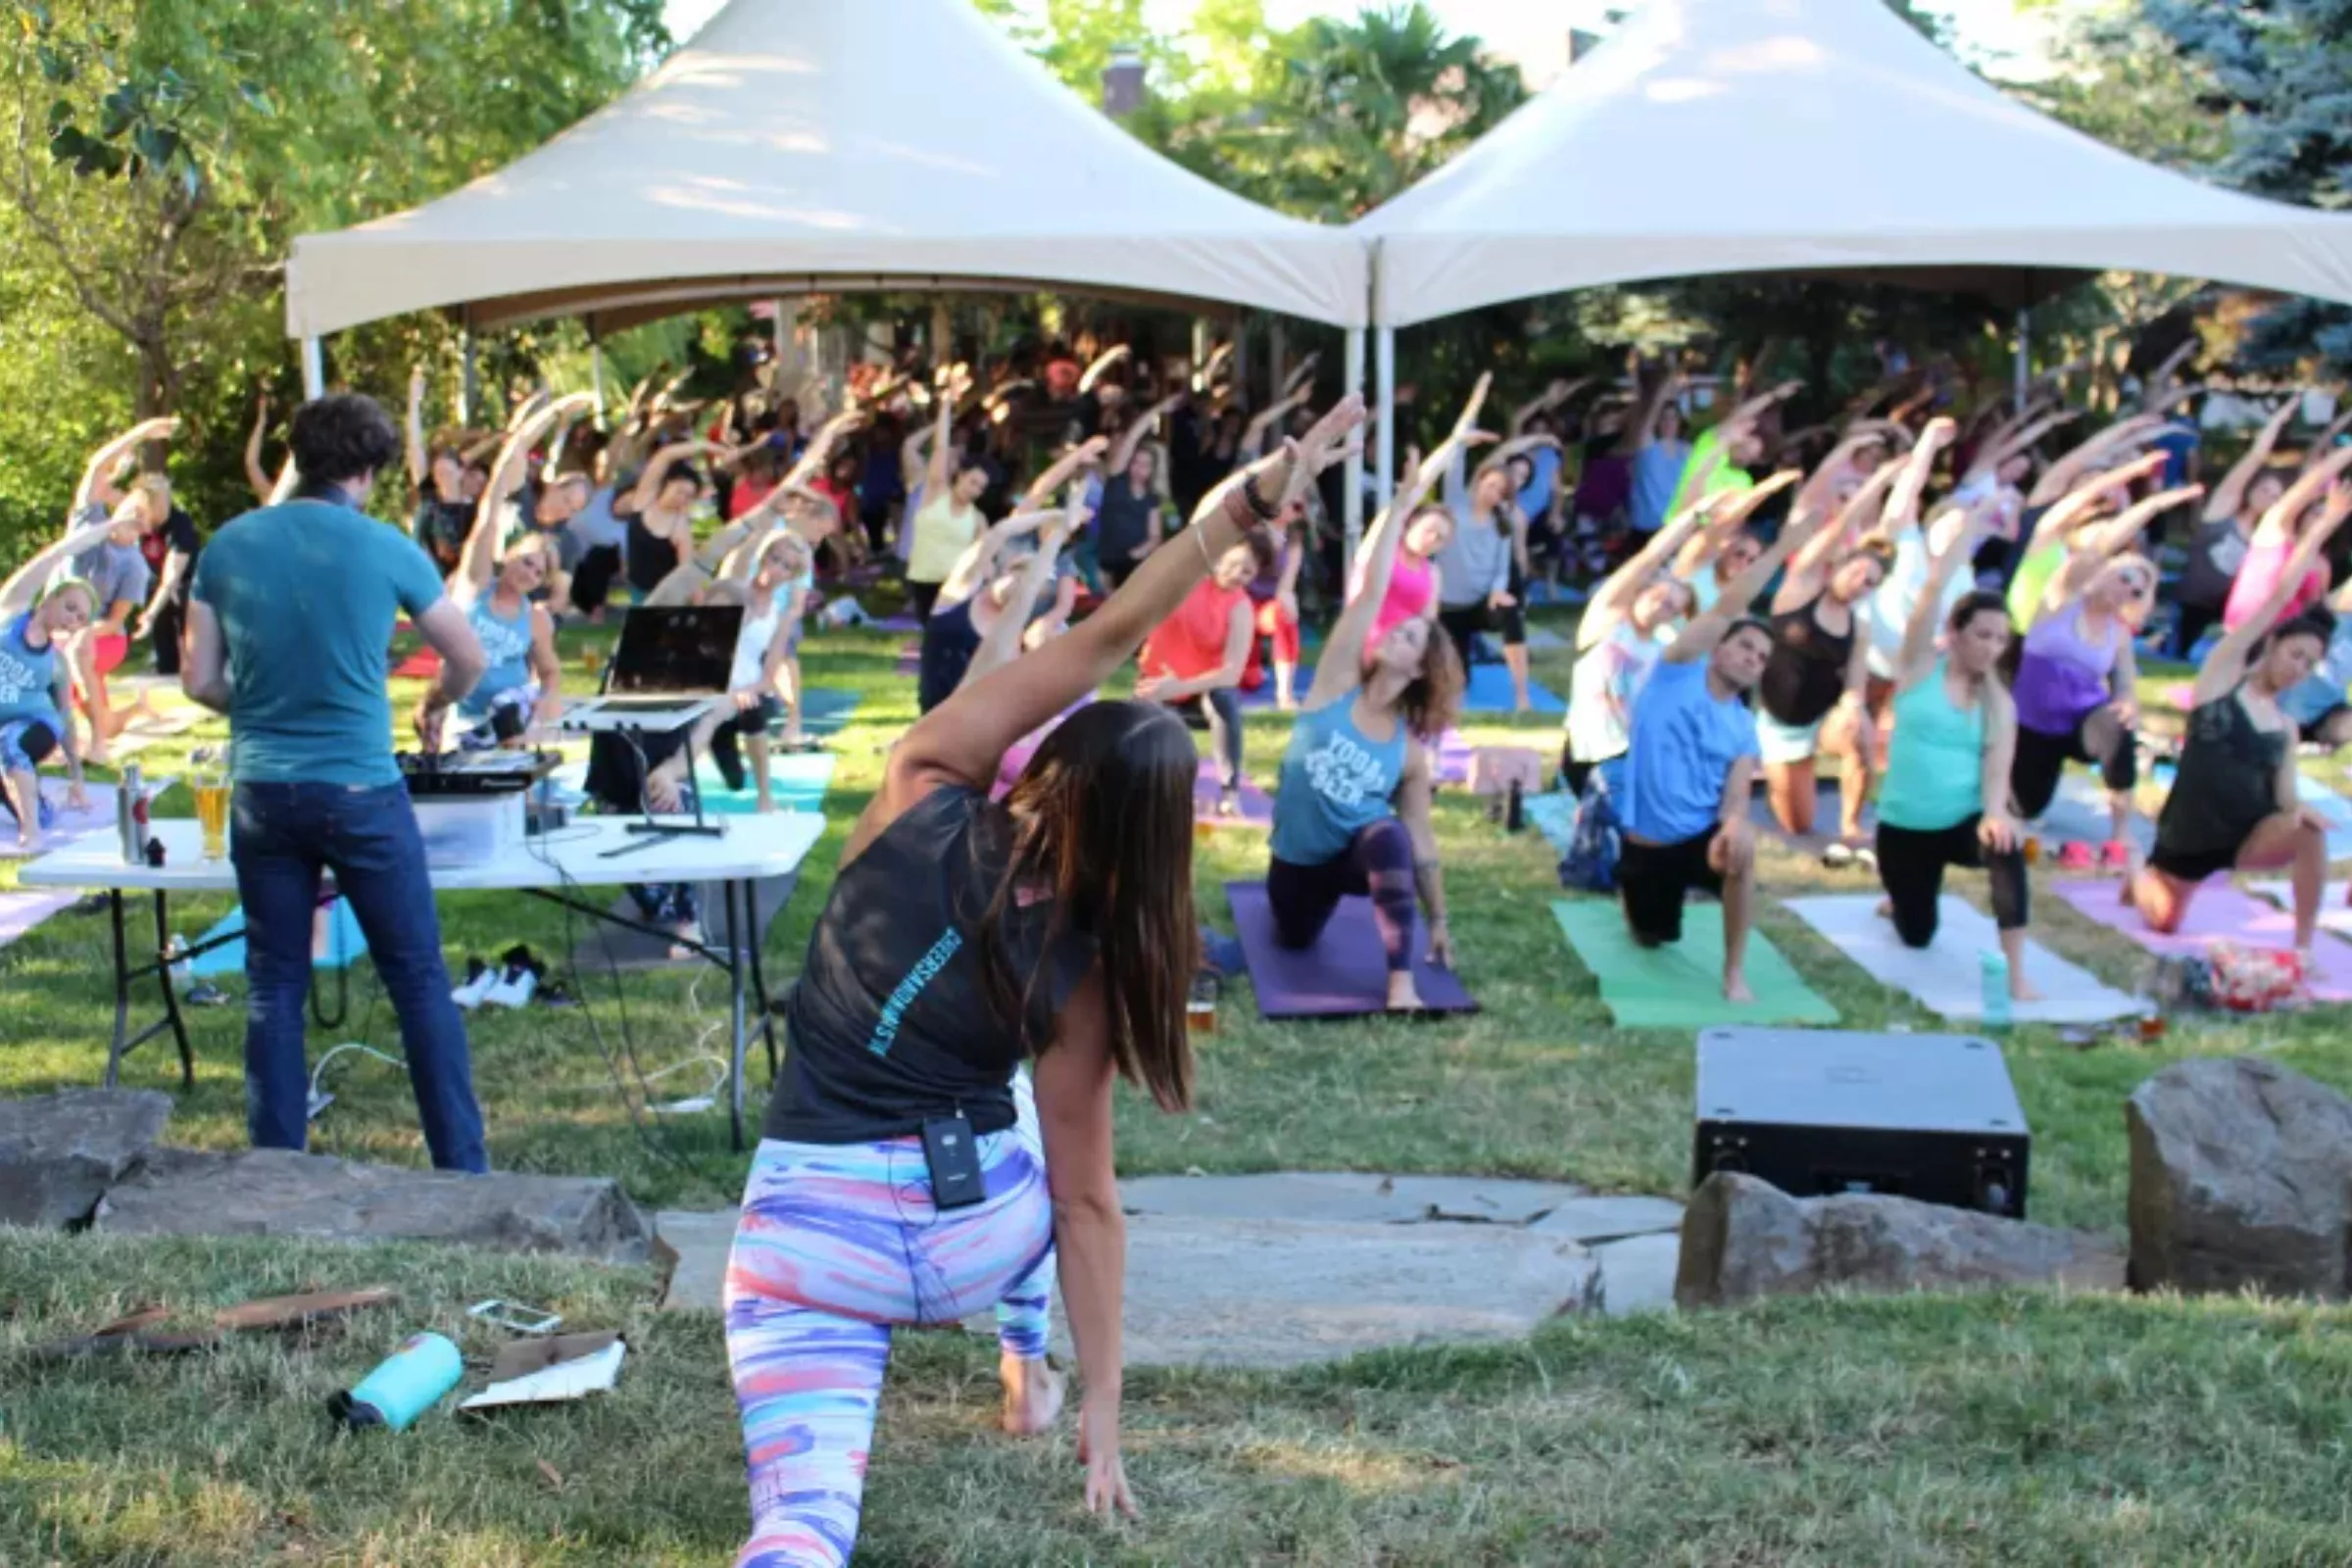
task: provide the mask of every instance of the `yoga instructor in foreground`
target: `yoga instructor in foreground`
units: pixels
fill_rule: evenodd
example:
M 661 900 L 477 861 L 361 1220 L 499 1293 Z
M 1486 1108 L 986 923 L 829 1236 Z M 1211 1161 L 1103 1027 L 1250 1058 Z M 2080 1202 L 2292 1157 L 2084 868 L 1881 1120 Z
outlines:
M 791 1047 L 748 1182 L 725 1288 L 727 1343 L 746 1439 L 754 1525 L 738 1568 L 843 1564 L 855 1546 L 868 1449 L 894 1324 L 951 1323 L 994 1303 L 999 1314 L 1006 1430 L 1039 1434 L 1054 1423 L 1063 1390 L 1046 1360 L 1051 1268 L 1057 1256 L 1083 1385 L 1078 1439 L 1088 1509 L 1134 1512 L 1119 1443 L 1124 1240 L 1110 1141 L 1113 1074 L 1141 1084 L 1164 1109 L 1188 1105 L 1193 1070 L 1184 1010 L 1198 950 L 1191 876 L 1196 751 L 1185 727 L 1161 707 L 1132 702 L 1091 703 L 1051 731 L 1001 806 L 988 799 L 1006 749 L 1108 679 L 1226 553 L 1254 535 L 1338 454 L 1364 411 L 1350 398 L 1301 439 L 1209 496 L 1184 538 L 1151 554 L 1100 610 L 1070 632 L 964 686 L 911 727 L 891 755 L 880 790 L 854 829 L 788 1008 Z

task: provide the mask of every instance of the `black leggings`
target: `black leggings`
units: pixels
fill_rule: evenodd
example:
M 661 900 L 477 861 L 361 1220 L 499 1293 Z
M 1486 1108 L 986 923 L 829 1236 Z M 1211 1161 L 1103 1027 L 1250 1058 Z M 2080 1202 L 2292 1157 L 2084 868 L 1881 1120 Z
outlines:
M 748 776 L 741 744 L 746 738 L 765 737 L 771 723 L 782 716 L 782 703 L 772 695 L 763 695 L 752 709 L 737 710 L 714 729 L 707 746 L 713 763 L 730 791 L 739 792 L 745 788 Z
M 1997 927 L 2004 931 L 2022 929 L 2029 919 L 2029 885 L 2022 850 L 1988 855 L 1977 835 L 1982 816 L 1972 814 L 1950 828 L 1932 831 L 1907 829 L 1881 822 L 1877 831 L 1876 851 L 1882 884 L 1891 902 L 1893 924 L 1906 947 L 1926 949 L 1935 939 L 1938 922 L 1938 902 L 1947 865 L 1986 869 Z
M 1238 789 L 1242 778 L 1244 759 L 1244 725 L 1238 691 L 1232 688 L 1216 688 L 1174 705 L 1179 709 L 1198 715 L 1204 721 L 1218 758 L 1219 786 L 1228 790 Z
M 2178 606 L 2176 627 L 2171 651 L 2174 659 L 2186 660 L 2204 633 L 2221 619 L 2226 606 L 2219 604 L 2207 606 L 2182 603 Z
M 622 564 L 620 547 L 612 545 L 591 547 L 584 553 L 573 571 L 571 589 L 571 602 L 574 608 L 584 612 L 592 612 L 603 609 L 607 603 L 613 583 L 620 574 Z
M 2087 714 L 2068 734 L 2054 735 L 2019 724 L 2011 777 L 2012 791 L 2021 819 L 2039 818 L 2048 809 L 2067 762 L 2071 760 L 2099 765 L 2106 789 L 2119 793 L 2132 791 L 2137 784 L 2135 732 L 2128 728 L 2121 729 L 2112 754 L 2103 758 L 2093 756 L 2086 747 Z
M 1358 831 L 1340 855 L 1320 864 L 1299 864 L 1274 858 L 1269 866 L 1267 893 L 1278 944 L 1294 951 L 1314 945 L 1344 896 L 1369 894 L 1389 971 L 1393 974 L 1410 969 L 1415 918 L 1414 864 L 1410 835 L 1397 817 L 1386 816 Z
M 921 583 L 909 581 L 906 585 L 909 605 L 918 620 L 928 621 L 943 586 L 939 583 Z
M 1498 632 L 1505 647 L 1523 646 L 1527 639 L 1524 612 L 1519 604 L 1498 611 L 1482 602 L 1470 606 L 1440 609 L 1440 626 L 1454 644 L 1465 671 L 1471 667 L 1473 639 L 1478 633 Z

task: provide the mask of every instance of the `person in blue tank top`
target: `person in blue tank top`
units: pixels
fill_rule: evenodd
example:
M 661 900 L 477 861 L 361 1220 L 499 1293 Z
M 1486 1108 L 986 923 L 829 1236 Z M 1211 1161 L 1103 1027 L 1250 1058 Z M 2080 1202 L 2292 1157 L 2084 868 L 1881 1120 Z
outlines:
M 1091 702 L 1051 730 L 1000 804 L 989 795 L 1010 747 L 1111 677 L 1225 552 L 1265 525 L 1340 453 L 1364 410 L 1350 397 L 1300 440 L 1213 492 L 1188 528 L 1201 540 L 1154 551 L 1095 613 L 1066 634 L 975 676 L 909 728 L 891 753 L 878 790 L 851 832 L 786 1010 L 791 1045 L 763 1121 L 727 1270 L 724 1324 L 750 1470 L 751 1535 L 735 1561 L 747 1568 L 837 1568 L 853 1554 L 894 1325 L 951 1322 L 997 1307 L 1005 1430 L 1019 1436 L 1051 1431 L 1064 1391 L 1046 1358 L 1053 1283 L 1061 1284 L 1082 1385 L 1077 1443 L 1089 1511 L 1135 1513 L 1120 1447 L 1124 1230 L 1115 1176 L 1113 1081 L 1123 1075 L 1171 1111 L 1188 1106 L 1194 1071 L 1185 1009 L 1199 951 L 1193 897 L 1195 745 L 1179 719 L 1149 702 Z M 974 659 L 983 667 L 1017 645 L 1018 622 L 1006 616 Z
M 2025 950 L 2030 905 L 2021 832 L 2012 812 L 2009 783 L 2017 736 L 2015 705 L 1996 673 L 2013 634 L 2005 600 L 1999 593 L 1971 590 L 1942 613 L 1946 588 L 1989 532 L 1998 505 L 1988 496 L 1956 531 L 1937 519 L 1934 531 L 1945 540 L 1913 606 L 1894 666 L 1888 763 L 1879 792 L 1876 858 L 1886 901 L 1883 907 L 1906 947 L 1925 950 L 1936 940 L 1944 871 L 1952 865 L 1985 869 L 2013 1002 L 2039 1000 L 2026 976 Z
M 467 616 L 488 661 L 485 673 L 457 709 L 467 724 L 457 740 L 467 751 L 519 742 L 530 727 L 553 724 L 562 713 L 561 671 L 551 612 L 533 598 L 554 580 L 558 563 L 548 534 L 526 529 L 502 540 L 511 513 L 507 502 L 523 486 L 534 444 L 586 400 L 576 396 L 520 416 L 511 426 L 480 500 L 456 571 L 447 579 L 448 596 Z
M 1471 442 L 1490 378 L 1482 378 L 1453 431 L 1373 523 L 1364 543 L 1360 581 L 1321 654 L 1284 760 L 1274 802 L 1267 896 L 1277 941 L 1291 949 L 1314 945 L 1345 896 L 1369 895 L 1384 950 L 1389 1009 L 1410 1011 L 1422 1006 L 1412 971 L 1416 894 L 1430 921 L 1429 960 L 1449 968 L 1453 960 L 1431 808 L 1434 785 L 1429 754 L 1457 711 L 1466 677 L 1454 645 L 1420 614 L 1398 620 L 1376 641 L 1370 636 L 1394 575 L 1401 525 Z
M 1754 894 L 1754 838 L 1747 811 L 1760 759 L 1755 715 L 1746 704 L 1775 649 L 1771 622 L 1735 611 L 1751 603 L 1790 554 L 1837 522 L 1835 511 L 1823 507 L 1790 521 L 1778 539 L 1728 584 L 1714 606 L 1693 618 L 1663 654 L 1633 709 L 1623 768 L 1622 848 L 1617 879 L 1629 930 L 1638 946 L 1652 948 L 1681 942 L 1685 898 L 1693 888 L 1719 896 L 1723 905 L 1723 995 L 1734 1004 L 1754 1000 L 1742 970 Z
M 0 585 L 0 799 L 16 821 L 19 847 L 33 848 L 46 816 L 35 770 L 49 756 L 62 748 L 71 778 L 68 805 L 76 809 L 87 806 L 74 726 L 65 718 L 71 700 L 71 670 L 60 655 L 62 644 L 90 623 L 96 608 L 93 590 L 78 578 L 67 577 L 40 587 L 63 563 L 104 541 L 113 524 L 102 514 L 35 555 Z

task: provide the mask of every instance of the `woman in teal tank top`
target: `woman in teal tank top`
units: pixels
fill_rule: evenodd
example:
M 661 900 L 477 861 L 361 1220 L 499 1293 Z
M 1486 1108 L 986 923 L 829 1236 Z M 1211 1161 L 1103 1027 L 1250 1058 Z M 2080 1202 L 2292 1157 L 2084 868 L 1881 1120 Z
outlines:
M 2038 1000 L 2026 980 L 2024 957 L 2030 895 L 2019 830 L 2010 810 L 2009 778 L 2016 743 L 2015 706 L 1994 672 L 2012 637 L 2009 613 L 1999 594 L 1973 591 L 1957 601 L 1943 623 L 1943 650 L 1936 650 L 1937 612 L 1951 575 L 1975 553 L 1986 517 L 1962 530 L 1934 561 L 1930 582 L 1913 611 L 1896 664 L 1889 759 L 1878 805 L 1877 857 L 1888 913 L 1906 947 L 1926 950 L 1936 939 L 1944 871 L 1954 865 L 1985 869 L 2014 1002 Z
M 1387 1008 L 1410 1011 L 1423 1005 L 1412 973 L 1416 895 L 1430 921 L 1429 959 L 1450 968 L 1452 957 L 1431 808 L 1434 785 L 1429 751 L 1454 717 L 1466 680 L 1453 645 L 1420 615 L 1396 621 L 1376 639 L 1371 634 L 1396 566 L 1400 526 L 1471 439 L 1488 385 L 1483 378 L 1455 428 L 1370 527 L 1360 581 L 1325 646 L 1284 760 L 1274 805 L 1267 899 L 1279 944 L 1300 950 L 1316 943 L 1344 896 L 1369 895 L 1387 961 Z

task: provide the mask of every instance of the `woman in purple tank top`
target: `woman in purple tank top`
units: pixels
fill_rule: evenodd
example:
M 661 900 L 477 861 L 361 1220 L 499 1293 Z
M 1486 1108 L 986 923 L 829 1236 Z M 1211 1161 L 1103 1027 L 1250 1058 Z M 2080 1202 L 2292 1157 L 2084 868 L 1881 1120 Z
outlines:
M 2111 836 L 2100 852 L 2103 864 L 2129 866 L 2128 825 L 2136 772 L 2133 626 L 2153 600 L 2158 572 L 2148 558 L 2131 553 L 2106 563 L 2087 551 L 2068 561 L 2052 598 L 2064 607 L 2043 614 L 2027 635 L 2014 685 L 2019 733 L 2010 783 L 2019 817 L 2036 819 L 2049 808 L 2068 760 L 2096 764 L 2109 794 Z

